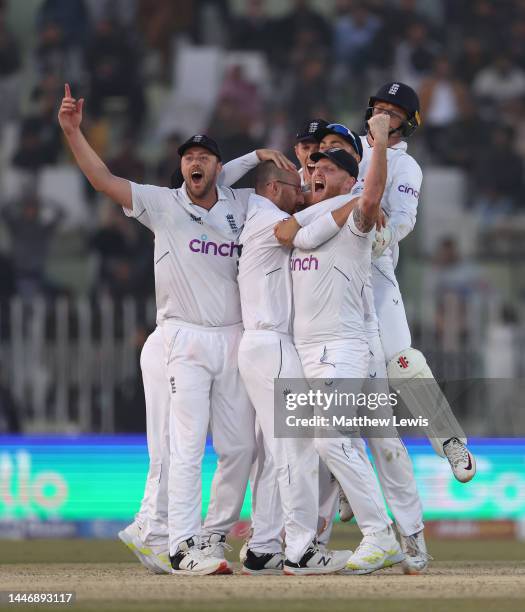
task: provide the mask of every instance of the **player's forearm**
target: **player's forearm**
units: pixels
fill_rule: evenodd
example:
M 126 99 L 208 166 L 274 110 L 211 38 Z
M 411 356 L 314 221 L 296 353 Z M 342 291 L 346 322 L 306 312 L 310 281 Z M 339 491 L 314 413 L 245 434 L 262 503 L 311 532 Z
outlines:
M 111 173 L 106 165 L 89 144 L 79 128 L 70 132 L 64 132 L 71 150 L 79 167 L 94 189 L 105 194 L 111 199 L 125 207 L 131 208 L 131 189 L 129 181 L 116 177 Z
M 371 218 L 376 217 L 378 213 L 386 182 L 387 174 L 387 160 L 386 156 L 387 140 L 377 141 L 374 144 L 371 161 L 364 181 L 364 187 L 359 199 L 359 206 L 364 216 Z
M 354 198 L 349 202 L 345 204 L 341 207 L 331 212 L 334 221 L 340 229 L 346 224 L 346 223 L 358 200 L 358 198 Z
M 242 178 L 247 173 L 258 165 L 260 161 L 255 150 L 252 152 L 224 164 L 223 168 L 218 178 L 218 184 L 228 187 L 232 185 Z
M 390 244 L 394 244 L 399 242 L 411 233 L 415 226 L 416 220 L 416 216 L 406 212 L 400 212 L 389 217 L 388 226 L 392 234 Z
M 336 235 L 342 226 L 337 223 L 332 213 L 327 213 L 308 225 L 299 229 L 293 240 L 293 246 L 305 250 L 310 250 L 322 244 Z

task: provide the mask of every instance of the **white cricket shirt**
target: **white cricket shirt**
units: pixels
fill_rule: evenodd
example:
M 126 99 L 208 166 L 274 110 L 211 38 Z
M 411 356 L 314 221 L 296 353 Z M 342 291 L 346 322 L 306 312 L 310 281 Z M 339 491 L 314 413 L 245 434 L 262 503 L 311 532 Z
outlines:
M 399 250 L 398 243 L 411 232 L 415 225 L 418 203 L 422 181 L 422 172 L 418 163 L 407 152 L 407 143 L 402 141 L 392 147 L 387 148 L 387 178 L 382 200 L 380 205 L 387 217 L 389 227 L 393 234 L 392 245 L 382 256 L 374 261 L 374 265 L 388 274 L 392 274 L 398 261 Z M 361 136 L 363 148 L 363 156 L 359 166 L 359 178 L 353 190 L 353 195 L 360 195 L 364 187 L 364 181 L 372 155 L 373 148 L 368 142 L 366 136 Z
M 294 341 L 298 346 L 344 339 L 361 339 L 366 341 L 362 292 L 370 274 L 371 256 L 371 249 L 375 228 L 367 233 L 359 232 L 351 214 L 346 224 L 335 236 L 317 248 L 307 251 L 295 248 L 290 261 L 293 284 L 293 295 L 295 311 L 294 326 Z M 338 196 L 341 205 L 350 199 L 346 196 Z M 326 206 L 321 203 L 321 210 L 326 213 Z M 319 204 L 309 207 L 315 209 Z
M 147 185 L 141 185 L 131 182 L 133 210 L 124 209 L 127 216 L 134 217 L 153 231 L 155 235 L 154 262 L 157 317 L 159 323 L 171 319 L 204 326 L 226 326 L 241 322 L 241 313 L 237 277 L 237 264 L 239 253 L 238 237 L 245 221 L 247 202 L 252 190 L 235 190 L 217 187 L 218 201 L 209 211 L 191 202 L 184 185 L 179 190 Z
M 274 235 L 274 225 L 290 216 L 266 198 L 253 193 L 249 200 L 246 221 L 238 241 L 242 244 L 242 255 L 239 261 L 238 278 L 241 301 L 243 325 L 246 330 L 268 329 L 287 334 L 291 334 L 292 308 L 292 292 L 290 270 L 290 249 L 279 244 Z

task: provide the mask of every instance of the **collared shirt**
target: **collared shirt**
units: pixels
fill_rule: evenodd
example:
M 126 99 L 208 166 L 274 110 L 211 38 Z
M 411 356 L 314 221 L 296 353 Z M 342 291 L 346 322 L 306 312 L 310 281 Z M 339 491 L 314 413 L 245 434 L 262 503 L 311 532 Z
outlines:
M 208 210 L 192 203 L 184 185 L 179 190 L 147 185 L 141 185 L 131 182 L 133 210 L 124 209 L 127 216 L 134 217 L 155 233 L 154 266 L 157 309 L 157 322 L 161 323 L 168 318 L 204 326 L 225 326 L 241 322 L 241 313 L 237 277 L 237 263 L 240 251 L 238 238 L 245 221 L 247 202 L 252 190 L 235 190 L 217 187 L 218 200 L 212 208 Z
M 382 257 L 374 261 L 375 265 L 393 271 L 397 262 L 399 250 L 398 243 L 411 232 L 415 225 L 419 198 L 422 181 L 422 172 L 420 167 L 413 157 L 407 153 L 407 143 L 403 141 L 387 149 L 387 179 L 381 203 L 381 207 L 387 216 L 388 226 L 392 232 L 392 246 L 386 250 Z M 359 176 L 352 195 L 360 195 L 364 187 L 364 181 L 372 155 L 373 148 L 368 142 L 366 136 L 361 136 L 363 147 L 363 156 L 359 166 Z
M 245 225 L 239 239 L 242 246 L 242 256 L 239 262 L 239 274 L 238 278 L 241 301 L 243 323 L 246 330 L 268 329 L 286 334 L 291 333 L 292 310 L 292 295 L 290 271 L 290 249 L 279 244 L 274 235 L 274 225 L 290 216 L 266 198 L 253 193 L 249 201 Z

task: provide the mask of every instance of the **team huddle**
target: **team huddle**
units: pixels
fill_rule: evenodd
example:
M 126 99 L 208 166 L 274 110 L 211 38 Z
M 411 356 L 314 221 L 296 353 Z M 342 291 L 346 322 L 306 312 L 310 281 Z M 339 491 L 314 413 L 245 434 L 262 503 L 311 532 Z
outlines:
M 308 389 L 318 382 L 345 379 L 356 392 L 371 378 L 378 389 L 388 394 L 388 379 L 392 380 L 411 414 L 431 417 L 427 434 L 436 452 L 447 459 L 457 480 L 468 482 L 475 474 L 475 463 L 460 429 L 421 352 L 414 349 L 395 272 L 401 240 L 414 228 L 422 179 L 421 168 L 407 152 L 406 138 L 420 125 L 418 95 L 406 84 L 393 82 L 385 85 L 369 100 L 364 137 L 341 125 L 314 118 L 298 131 L 295 148 L 300 170 L 279 151 L 261 149 L 223 165 L 219 145 L 206 135 L 195 135 L 179 147 L 183 185 L 173 189 L 137 184 L 111 174 L 81 133 L 83 100 L 74 99 L 67 84 L 58 118 L 75 159 L 92 186 L 153 232 L 157 327 L 144 344 L 141 360 L 146 406 L 149 467 L 144 496 L 136 520 L 118 535 L 149 571 L 182 575 L 231 574 L 232 566 L 225 557 L 226 537 L 239 518 L 248 483 L 252 491 L 252 531 L 241 553 L 242 574 L 258 575 L 366 574 L 401 562 L 404 573 L 421 573 L 428 565 L 422 510 L 410 458 L 395 428 L 388 437 L 335 436 L 277 437 L 274 430 L 274 380 L 297 379 Z M 344 522 L 354 517 L 363 537 L 356 550 L 329 550 L 328 544 L 337 511 Z M 218 459 L 206 519 L 201 522 L 201 469 L 209 427 Z M 233 189 L 229 186 L 255 167 L 255 189 Z M 415 379 L 425 379 L 425 386 L 413 385 Z M 441 418 L 431 419 L 437 405 Z M 367 445 L 374 459 L 375 471 L 368 456 Z M 397 536 L 387 509 L 395 520 Z

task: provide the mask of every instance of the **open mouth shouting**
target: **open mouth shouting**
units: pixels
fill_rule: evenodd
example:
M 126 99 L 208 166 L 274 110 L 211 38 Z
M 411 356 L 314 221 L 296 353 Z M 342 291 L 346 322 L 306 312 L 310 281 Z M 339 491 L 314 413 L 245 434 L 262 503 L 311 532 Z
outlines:
M 313 182 L 313 189 L 314 193 L 320 193 L 324 191 L 326 184 L 324 180 L 324 179 L 317 177 Z
M 191 176 L 191 182 L 194 187 L 198 187 L 202 185 L 204 180 L 204 175 L 203 171 L 199 168 L 196 168 L 191 171 L 190 178 Z

